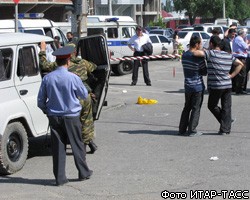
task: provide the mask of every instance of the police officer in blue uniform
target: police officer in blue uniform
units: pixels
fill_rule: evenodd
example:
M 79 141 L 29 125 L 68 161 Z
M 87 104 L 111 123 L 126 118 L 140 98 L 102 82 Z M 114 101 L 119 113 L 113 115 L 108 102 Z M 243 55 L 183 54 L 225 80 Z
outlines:
M 92 170 L 89 169 L 86 162 L 86 152 L 82 141 L 81 130 L 80 114 L 82 107 L 79 101 L 79 98 L 84 99 L 87 97 L 88 93 L 80 78 L 76 75 L 68 71 L 68 68 L 70 64 L 70 58 L 71 54 L 74 50 L 74 47 L 70 46 L 65 46 L 67 47 L 60 48 L 53 52 L 53 55 L 56 56 L 56 61 L 58 66 L 56 70 L 44 76 L 38 95 L 38 107 L 48 116 L 51 133 L 51 138 L 53 162 L 53 171 L 56 181 L 56 185 L 59 186 L 63 185 L 68 182 L 65 171 L 66 155 L 66 149 L 67 141 L 69 141 L 71 146 L 76 166 L 78 170 L 78 177 L 80 181 L 83 180 L 89 179 L 92 174 Z

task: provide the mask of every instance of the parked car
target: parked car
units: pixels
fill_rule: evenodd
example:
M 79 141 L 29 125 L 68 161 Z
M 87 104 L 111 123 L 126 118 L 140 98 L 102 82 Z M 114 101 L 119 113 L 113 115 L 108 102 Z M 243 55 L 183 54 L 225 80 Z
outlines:
M 176 27 L 178 28 L 174 29 L 177 31 L 180 31 L 184 28 L 188 28 L 193 27 L 187 24 L 183 24 Z
M 192 36 L 197 36 L 201 38 L 202 40 L 203 45 L 205 44 L 208 39 L 210 39 L 210 35 L 207 33 L 203 31 L 180 31 L 178 32 L 179 40 L 178 38 L 179 43 L 181 43 L 183 45 L 184 51 L 187 51 L 189 47 L 188 48 L 190 40 Z
M 144 27 L 148 32 L 154 29 L 162 29 L 162 27 L 158 26 L 146 26 L 148 27 Z
M 172 54 L 173 50 L 173 46 L 172 41 L 168 38 L 162 35 L 153 34 L 149 34 L 149 36 L 152 42 L 153 46 L 153 55 L 170 54 Z
M 224 30 L 222 26 L 218 25 L 215 25 L 205 24 L 203 25 L 195 26 L 193 30 L 196 31 L 203 31 L 210 35 L 211 37 L 212 35 L 212 31 L 215 27 L 216 28 L 220 30 L 220 34 L 219 35 L 222 40 L 224 37 Z
M 164 29 L 154 29 L 150 31 L 149 34 L 157 34 L 165 36 L 168 38 L 172 38 L 171 39 L 173 38 L 173 34 L 168 30 Z

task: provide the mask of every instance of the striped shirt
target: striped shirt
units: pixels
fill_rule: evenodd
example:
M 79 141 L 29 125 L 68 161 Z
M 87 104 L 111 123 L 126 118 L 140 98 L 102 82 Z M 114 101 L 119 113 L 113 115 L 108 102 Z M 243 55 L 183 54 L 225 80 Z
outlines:
M 204 91 L 205 87 L 203 80 L 202 75 L 206 75 L 206 66 L 204 60 L 204 58 L 199 57 L 195 57 L 191 51 L 186 51 L 182 56 L 182 63 L 185 80 L 184 81 L 185 93 L 198 92 Z M 205 74 L 204 72 L 205 70 Z
M 232 64 L 235 60 L 235 58 L 230 54 L 224 51 L 214 50 L 205 50 L 205 54 L 207 62 L 207 74 L 208 72 L 207 85 L 208 89 L 225 89 L 232 88 L 232 84 L 231 79 L 229 76 L 229 72 L 231 68 Z

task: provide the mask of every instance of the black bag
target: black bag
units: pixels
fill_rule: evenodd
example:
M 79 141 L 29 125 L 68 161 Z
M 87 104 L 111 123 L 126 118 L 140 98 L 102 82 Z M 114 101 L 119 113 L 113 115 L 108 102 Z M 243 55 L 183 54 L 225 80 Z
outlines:
M 142 46 L 143 50 L 143 52 L 147 55 L 152 55 L 153 51 L 153 47 L 151 43 L 147 43 Z

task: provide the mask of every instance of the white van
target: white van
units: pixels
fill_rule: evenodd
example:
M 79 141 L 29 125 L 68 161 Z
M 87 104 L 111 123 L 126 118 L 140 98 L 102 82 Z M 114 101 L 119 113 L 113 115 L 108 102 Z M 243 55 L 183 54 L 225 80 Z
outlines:
M 127 16 L 112 16 L 96 15 L 87 16 L 87 36 L 93 35 L 97 35 L 101 34 L 106 36 L 109 51 L 111 52 L 111 58 L 121 58 L 126 57 L 133 56 L 133 52 L 128 48 L 127 43 L 130 38 L 135 34 L 135 29 L 137 25 L 135 21 L 131 17 Z M 118 75 L 123 75 L 128 74 L 132 72 L 133 65 L 133 61 L 128 60 L 126 61 L 111 61 L 112 69 L 113 72 Z M 56 22 L 56 25 L 65 33 L 71 30 L 71 23 L 67 22 Z
M 49 36 L 50 37 L 54 38 L 55 36 L 59 36 L 61 45 L 64 46 L 67 42 L 67 40 L 65 36 L 58 26 L 52 21 L 48 19 L 18 19 L 18 30 L 19 32 L 36 34 Z M 13 19 L 6 19 L 4 20 L 0 20 L 0 33 L 13 32 L 15 32 L 15 20 Z
M 41 41 L 45 41 L 48 45 L 54 42 L 52 38 L 35 34 L 21 33 L 1 33 L 0 38 L 0 112 L 0 175 L 6 175 L 14 173 L 22 169 L 27 158 L 29 146 L 28 138 L 46 135 L 48 128 L 48 120 L 46 116 L 37 106 L 37 97 L 42 78 L 41 71 L 39 67 L 39 45 Z M 77 50 L 81 57 L 87 60 L 91 61 L 97 65 L 97 69 L 92 72 L 93 79 L 89 80 L 89 84 L 96 97 L 96 101 L 93 105 L 93 119 L 98 120 L 107 93 L 110 68 L 108 52 L 106 44 L 105 37 L 101 36 L 91 36 L 80 39 Z M 96 46 L 96 49 L 92 48 L 89 51 L 90 46 Z
M 216 25 L 225 26 L 229 26 L 234 23 L 237 23 L 235 24 L 239 25 L 239 21 L 234 19 L 226 18 L 219 18 L 215 20 L 214 24 Z

